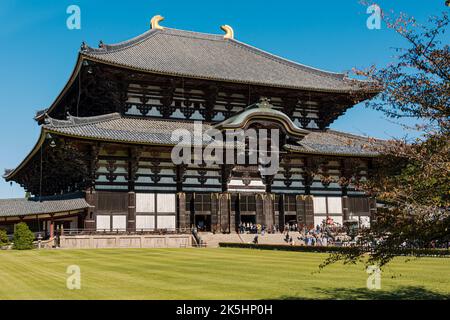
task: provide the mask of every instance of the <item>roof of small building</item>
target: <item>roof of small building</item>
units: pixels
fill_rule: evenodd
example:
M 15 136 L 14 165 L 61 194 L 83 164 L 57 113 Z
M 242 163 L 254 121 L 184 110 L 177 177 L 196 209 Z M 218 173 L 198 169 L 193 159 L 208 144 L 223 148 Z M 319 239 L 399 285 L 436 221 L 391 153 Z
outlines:
M 345 74 L 324 71 L 288 60 L 264 51 L 234 39 L 225 39 L 223 35 L 208 34 L 174 29 L 170 28 L 152 29 L 130 40 L 111 45 L 101 44 L 100 48 L 82 47 L 81 55 L 88 59 L 113 65 L 142 71 L 176 76 L 268 86 L 298 89 L 308 89 L 329 92 L 347 92 L 363 89 L 367 90 L 367 82 L 348 78 Z
M 41 202 L 38 197 L 32 198 L 0 199 L 0 217 L 6 217 L 25 216 L 41 214 L 50 214 L 68 212 L 86 209 L 90 207 L 86 201 L 82 193 L 71 194 L 47 197 L 42 197 Z

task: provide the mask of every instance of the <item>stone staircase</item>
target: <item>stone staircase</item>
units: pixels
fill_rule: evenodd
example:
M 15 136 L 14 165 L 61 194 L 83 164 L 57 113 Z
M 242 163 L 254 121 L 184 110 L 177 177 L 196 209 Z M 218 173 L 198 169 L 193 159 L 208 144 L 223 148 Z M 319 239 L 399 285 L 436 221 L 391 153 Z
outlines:
M 235 233 L 227 234 L 215 234 L 207 232 L 200 232 L 199 235 L 202 241 L 205 242 L 207 247 L 218 247 L 220 242 L 239 243 L 252 243 L 255 236 L 255 234 L 239 234 Z M 266 233 L 263 237 L 260 233 L 258 236 L 258 244 L 287 244 L 284 240 L 284 235 L 280 233 L 274 234 L 268 234 Z M 290 236 L 292 237 L 295 242 L 299 242 L 297 238 L 301 235 L 297 232 L 289 232 Z

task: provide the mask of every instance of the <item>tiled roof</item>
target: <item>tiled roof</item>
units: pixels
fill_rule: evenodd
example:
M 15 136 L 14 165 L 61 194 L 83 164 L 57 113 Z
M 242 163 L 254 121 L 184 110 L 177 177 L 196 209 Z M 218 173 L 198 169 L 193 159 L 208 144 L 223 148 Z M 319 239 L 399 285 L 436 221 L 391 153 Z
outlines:
M 0 217 L 26 216 L 29 215 L 44 214 L 68 212 L 72 211 L 81 210 L 89 207 L 89 204 L 85 201 L 83 194 L 77 193 L 68 195 L 49 197 L 43 197 L 41 202 L 36 198 L 24 199 L 26 198 L 8 199 L 0 199 Z
M 123 117 L 117 113 L 84 118 L 71 117 L 67 120 L 56 120 L 48 117 L 43 127 L 48 130 L 65 135 L 73 136 L 83 138 L 103 140 L 120 142 L 149 144 L 166 145 L 175 145 L 176 143 L 171 140 L 172 134 L 175 130 L 179 129 L 186 130 L 193 134 L 194 130 L 194 122 L 188 121 L 149 119 Z M 203 131 L 213 128 L 209 124 L 202 122 Z M 194 144 L 201 144 L 201 140 L 195 139 Z
M 373 140 L 368 138 L 331 130 L 325 131 L 313 131 L 307 135 L 297 144 L 289 144 L 285 146 L 286 149 L 299 152 L 317 154 L 337 155 L 360 156 L 366 156 L 370 157 L 377 156 L 379 152 L 375 151 L 374 145 L 382 143 L 380 140 Z
M 334 73 L 320 70 L 284 59 L 233 39 L 224 39 L 222 35 L 216 35 L 165 28 L 163 30 L 152 29 L 139 36 L 127 41 L 113 45 L 103 45 L 97 49 L 85 46 L 80 53 L 86 58 L 123 67 L 149 72 L 179 76 L 260 85 L 301 89 L 313 89 L 318 91 L 337 92 L 345 92 L 361 89 L 362 85 L 368 83 L 347 78 L 344 74 Z
M 57 120 L 48 118 L 44 128 L 54 133 L 81 138 L 129 143 L 165 145 L 174 145 L 177 143 L 171 140 L 172 132 L 177 129 L 187 130 L 193 134 L 194 128 L 194 122 L 190 121 L 185 121 L 169 120 L 150 118 L 136 118 L 124 117 L 117 113 L 107 115 L 85 118 L 70 117 L 69 120 Z M 367 138 L 331 130 L 323 131 L 307 131 L 302 129 L 307 133 L 303 139 L 299 140 L 298 144 L 290 144 L 285 146 L 287 149 L 300 152 L 321 154 L 340 155 L 373 156 L 377 156 L 376 152 L 370 150 L 371 141 Z M 210 124 L 202 122 L 203 132 L 207 131 L 212 128 Z

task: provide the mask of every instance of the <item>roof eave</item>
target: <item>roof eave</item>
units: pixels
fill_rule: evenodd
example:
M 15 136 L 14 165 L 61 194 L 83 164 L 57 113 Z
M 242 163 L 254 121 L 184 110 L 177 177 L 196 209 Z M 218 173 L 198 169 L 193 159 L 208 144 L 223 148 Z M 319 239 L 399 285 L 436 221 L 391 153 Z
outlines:
M 153 74 L 167 76 L 172 76 L 182 78 L 186 78 L 210 81 L 215 81 L 229 83 L 250 85 L 275 88 L 297 90 L 303 90 L 312 92 L 335 93 L 343 93 L 350 94 L 354 92 L 380 93 L 378 90 L 368 90 L 359 88 L 341 89 L 322 88 L 299 86 L 292 86 L 277 84 L 269 84 L 260 82 L 236 80 L 220 78 L 194 75 L 174 72 L 165 72 L 158 70 L 140 68 L 124 64 L 110 62 L 90 55 L 85 53 L 81 53 L 83 60 L 88 60 L 94 62 L 125 69 L 149 74 Z
M 284 150 L 285 149 L 291 152 L 303 154 L 321 155 L 328 156 L 335 156 L 342 157 L 340 156 L 347 157 L 356 157 L 373 158 L 377 158 L 381 156 L 380 154 L 366 153 L 349 153 L 341 152 L 343 153 L 335 152 L 323 152 L 311 150 L 299 150 L 291 148 L 287 146 L 284 146 Z
M 43 127 L 41 131 L 39 138 L 35 145 L 28 155 L 25 158 L 16 168 L 12 170 L 8 173 L 4 175 L 3 176 L 6 182 L 12 181 L 14 177 L 28 162 L 38 151 L 44 142 L 45 140 L 45 136 L 47 132 Z

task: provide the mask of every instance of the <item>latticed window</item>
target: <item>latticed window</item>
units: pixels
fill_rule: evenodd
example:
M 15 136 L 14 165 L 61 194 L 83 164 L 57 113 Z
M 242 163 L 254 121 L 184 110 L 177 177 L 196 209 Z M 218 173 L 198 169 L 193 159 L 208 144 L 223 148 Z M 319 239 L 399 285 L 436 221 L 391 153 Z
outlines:
M 196 213 L 201 212 L 210 212 L 211 210 L 211 195 L 209 194 L 200 194 L 196 193 L 195 195 L 194 204 L 195 211 Z
M 284 198 L 284 211 L 287 212 L 296 212 L 296 197 L 293 195 L 286 195 Z
M 243 212 L 256 212 L 256 200 L 254 195 L 241 195 L 240 202 L 240 211 Z

